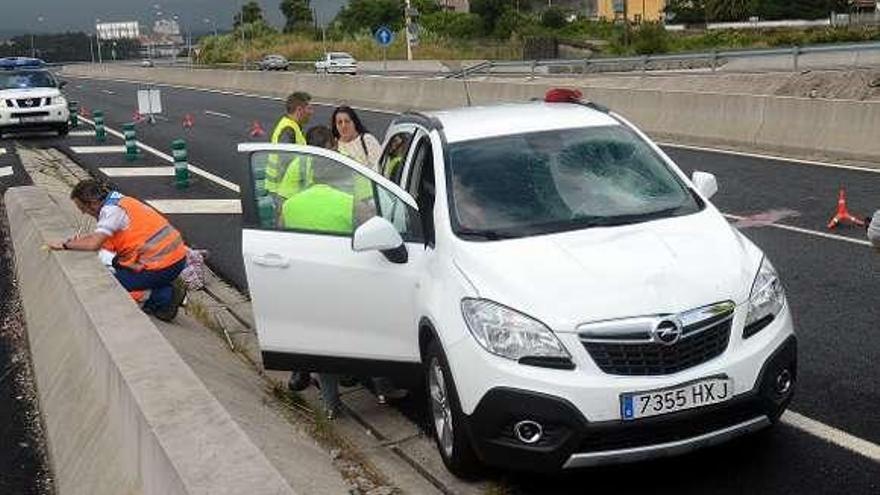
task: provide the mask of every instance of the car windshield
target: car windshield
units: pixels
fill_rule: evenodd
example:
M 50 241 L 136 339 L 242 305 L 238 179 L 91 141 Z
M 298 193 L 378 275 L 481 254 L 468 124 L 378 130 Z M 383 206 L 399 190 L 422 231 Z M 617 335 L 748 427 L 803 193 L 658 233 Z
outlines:
M 700 201 L 644 140 L 623 126 L 603 126 L 549 131 L 489 138 L 452 144 L 449 151 L 450 207 L 454 231 L 463 238 L 485 240 L 528 236 L 602 226 L 620 225 L 694 213 L 703 207 Z
M 57 85 L 51 74 L 47 71 L 23 70 L 25 71 L 0 71 L 0 89 L 33 88 L 56 87 Z
M 350 59 L 353 57 L 352 56 L 346 53 L 331 53 L 330 55 L 330 59 L 335 60 L 346 59 Z

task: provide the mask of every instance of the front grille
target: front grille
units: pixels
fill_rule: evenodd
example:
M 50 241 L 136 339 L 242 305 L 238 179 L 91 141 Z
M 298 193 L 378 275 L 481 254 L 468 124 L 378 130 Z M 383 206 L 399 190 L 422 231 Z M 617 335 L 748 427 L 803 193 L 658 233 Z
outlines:
M 27 108 L 39 108 L 43 102 L 43 98 L 21 98 L 16 100 L 18 108 L 26 109 Z
M 696 412 L 688 411 L 630 422 L 616 422 L 607 426 L 599 425 L 589 428 L 577 451 L 581 453 L 597 452 L 640 447 L 684 440 L 720 430 L 758 417 L 765 414 L 756 398 L 707 407 Z
M 582 343 L 598 367 L 605 373 L 616 375 L 636 376 L 653 375 L 669 375 L 702 364 L 722 354 L 727 347 L 733 319 L 729 318 L 692 335 L 685 335 L 681 340 L 672 345 L 652 342 L 640 343 L 622 343 L 618 342 L 608 343 L 592 341 Z

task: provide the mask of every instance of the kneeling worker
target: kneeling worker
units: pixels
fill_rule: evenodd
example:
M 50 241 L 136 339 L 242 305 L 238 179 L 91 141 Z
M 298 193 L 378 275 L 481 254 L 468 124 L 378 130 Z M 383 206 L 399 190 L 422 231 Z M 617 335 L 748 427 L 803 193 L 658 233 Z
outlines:
M 103 248 L 116 254 L 112 264 L 117 279 L 146 312 L 164 321 L 171 321 L 175 316 L 185 296 L 185 290 L 182 284 L 174 281 L 185 267 L 187 248 L 180 233 L 171 225 L 165 217 L 151 207 L 138 200 L 108 189 L 97 181 L 90 179 L 79 182 L 73 189 L 70 197 L 81 212 L 97 219 L 96 232 L 59 242 L 50 243 L 49 247 L 54 250 L 98 251 Z

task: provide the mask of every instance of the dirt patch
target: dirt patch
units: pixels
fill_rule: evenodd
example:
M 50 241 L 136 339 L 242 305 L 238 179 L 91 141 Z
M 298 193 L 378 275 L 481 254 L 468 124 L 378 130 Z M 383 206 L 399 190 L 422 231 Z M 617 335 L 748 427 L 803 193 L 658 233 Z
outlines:
M 50 495 L 55 493 L 45 442 L 44 428 L 39 411 L 39 403 L 32 372 L 23 312 L 18 295 L 11 242 L 8 232 L 5 208 L 0 198 L 0 426 L 0 493 L 27 495 L 33 494 Z

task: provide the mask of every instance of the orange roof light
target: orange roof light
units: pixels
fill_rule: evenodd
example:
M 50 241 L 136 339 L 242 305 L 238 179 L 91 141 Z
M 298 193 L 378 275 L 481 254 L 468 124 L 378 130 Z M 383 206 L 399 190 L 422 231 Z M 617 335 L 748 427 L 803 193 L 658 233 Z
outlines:
M 576 89 L 555 88 L 548 90 L 545 94 L 544 101 L 548 103 L 576 103 L 580 102 L 583 96 L 582 92 Z

